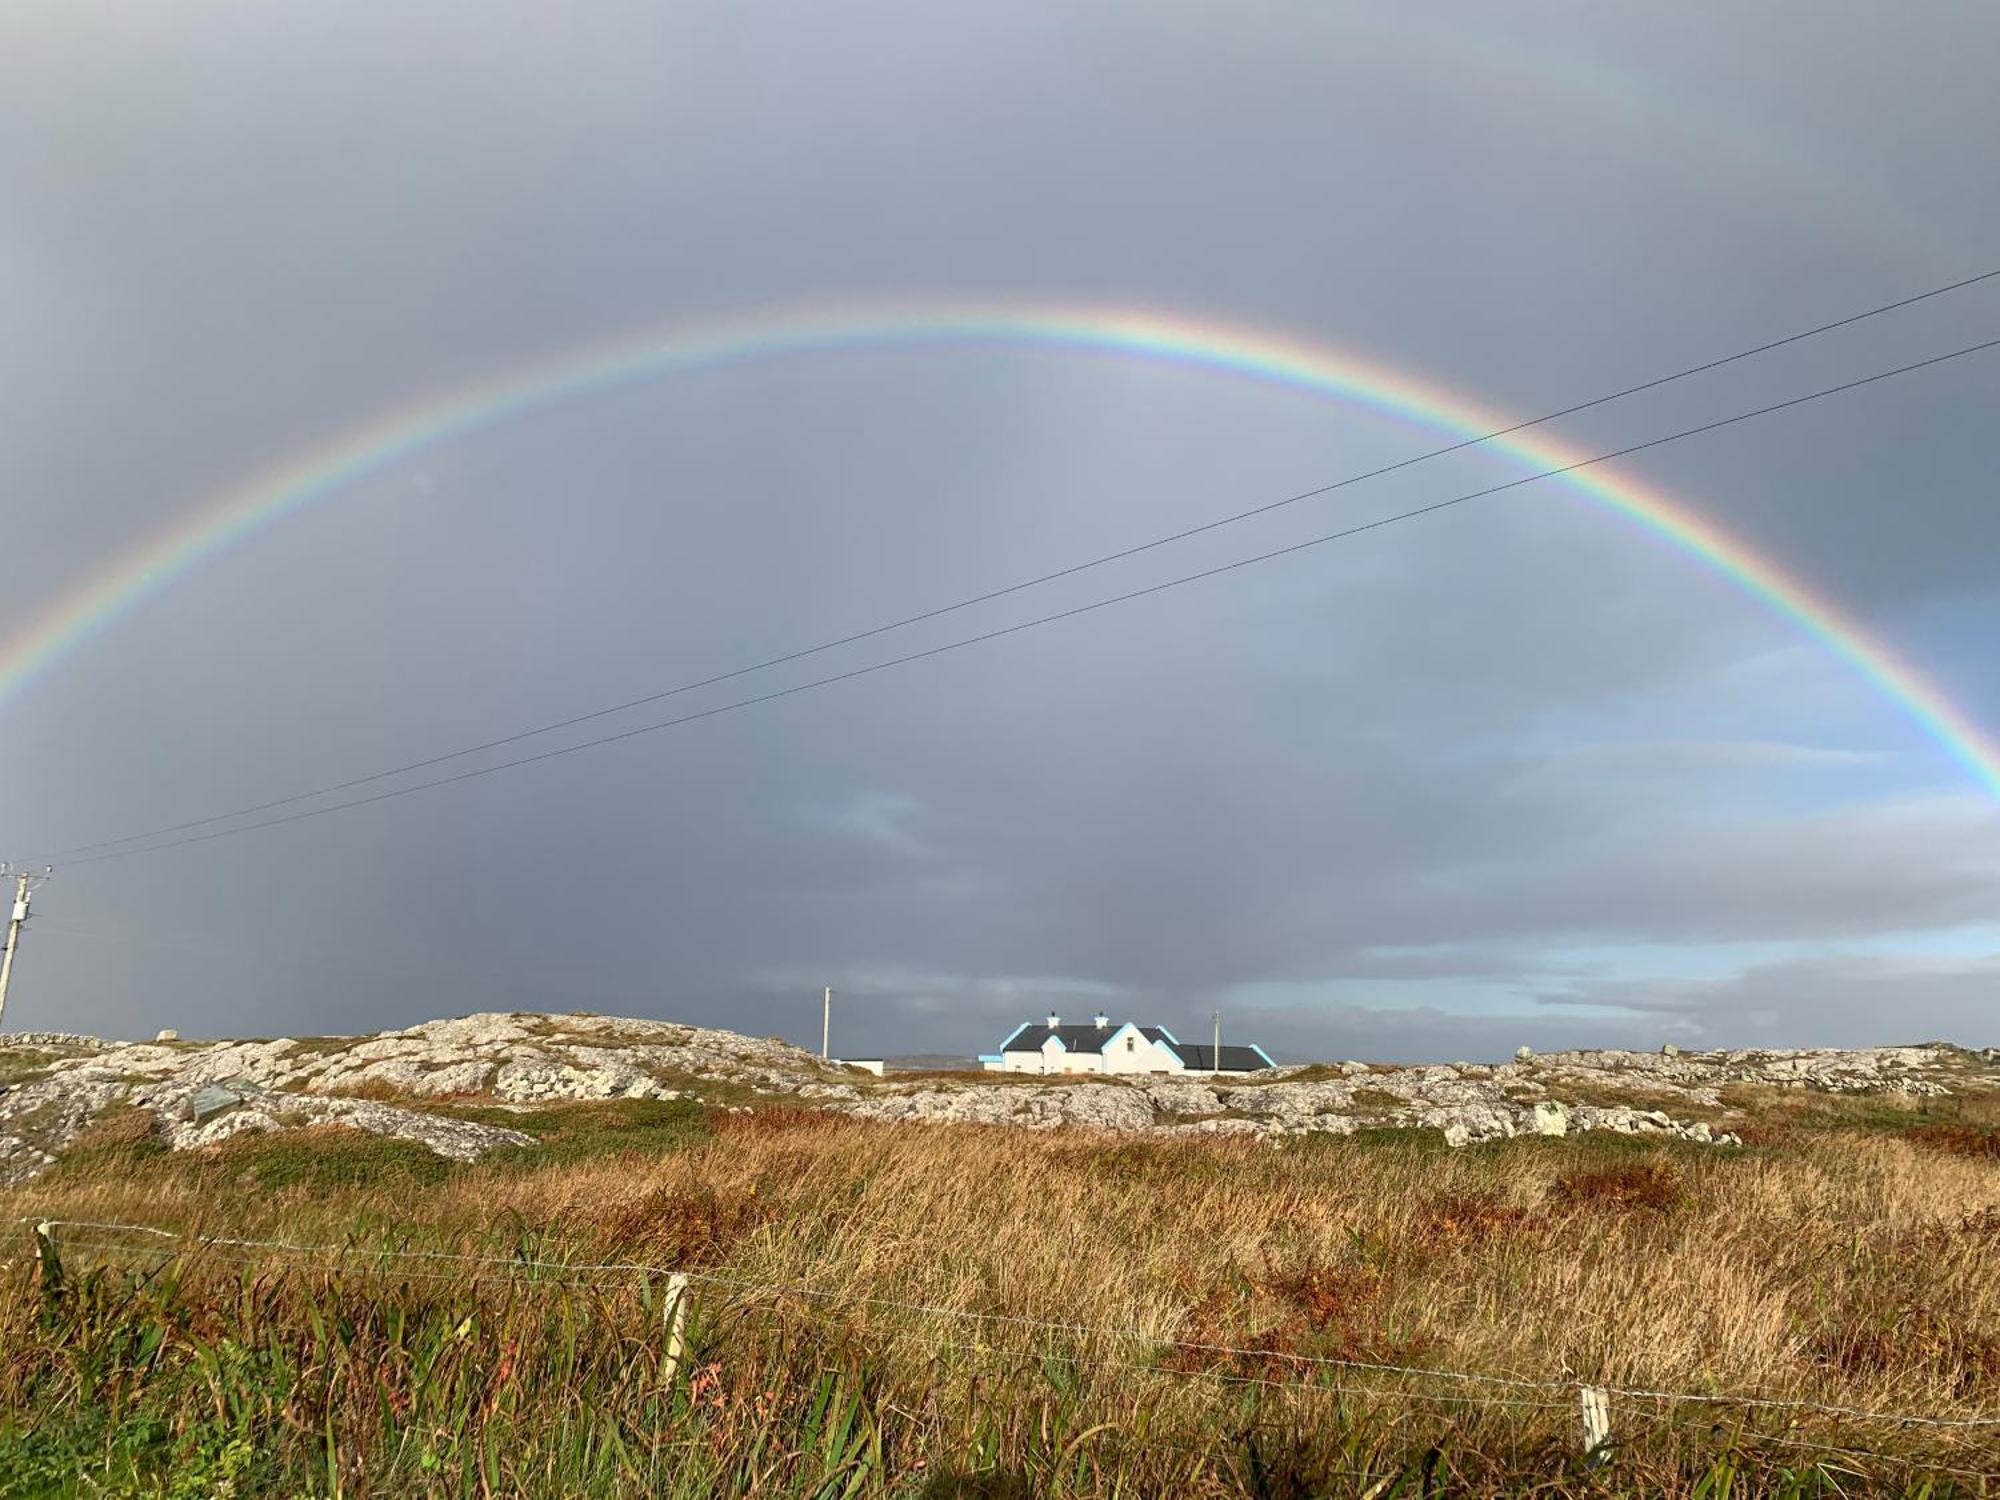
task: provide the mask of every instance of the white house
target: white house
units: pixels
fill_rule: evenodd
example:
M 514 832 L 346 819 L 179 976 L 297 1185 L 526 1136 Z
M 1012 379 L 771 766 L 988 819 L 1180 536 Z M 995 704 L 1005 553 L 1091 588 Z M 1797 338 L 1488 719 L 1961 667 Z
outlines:
M 1155 1074 L 1248 1074 L 1275 1066 L 1260 1046 L 1223 1045 L 1218 1063 L 1213 1046 L 1180 1043 L 1165 1027 L 1110 1022 L 1106 1014 L 1098 1013 L 1089 1024 L 1063 1024 L 1059 1015 L 1050 1014 L 1045 1024 L 1025 1023 L 1001 1044 L 1000 1052 L 979 1057 L 986 1071 L 1041 1074 L 1124 1073 Z

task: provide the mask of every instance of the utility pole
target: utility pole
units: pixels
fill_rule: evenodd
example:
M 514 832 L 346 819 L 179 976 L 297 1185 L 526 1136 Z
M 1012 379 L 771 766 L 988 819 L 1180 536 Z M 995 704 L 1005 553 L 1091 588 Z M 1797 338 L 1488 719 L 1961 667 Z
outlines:
M 829 986 L 824 989 L 823 996 L 822 1061 L 830 1060 L 830 1008 L 833 989 Z
M 1213 1028 L 1212 1075 L 1220 1072 L 1221 1021 L 1219 1010 L 1212 1012 Z
M 21 932 L 29 913 L 33 876 L 26 870 L 17 875 L 15 898 L 5 940 L 4 951 L 0 951 L 0 1018 L 4 1018 L 4 1008 Z M 4 866 L 0 866 L 0 873 L 4 873 Z

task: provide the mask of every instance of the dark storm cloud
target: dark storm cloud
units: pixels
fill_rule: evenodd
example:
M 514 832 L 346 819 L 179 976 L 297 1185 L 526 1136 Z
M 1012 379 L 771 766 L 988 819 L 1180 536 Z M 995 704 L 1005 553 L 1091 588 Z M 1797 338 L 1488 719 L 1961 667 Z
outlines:
M 1543 6 L 1394 22 L 1324 6 L 815 9 L 591 4 L 556 14 L 494 7 L 24 7 L 0 24 L 0 423 L 9 451 L 0 626 L 9 629 L 227 484 L 414 396 L 633 327 L 883 296 L 1103 300 L 1247 322 L 1383 359 L 1526 413 L 1968 273 L 2000 224 L 1976 194 L 1994 124 L 1988 16 L 1828 17 L 1822 8 L 1641 17 Z M 66 869 L 45 895 L 10 1016 L 115 1029 L 332 1030 L 497 1005 L 626 1010 L 805 1034 L 818 984 L 840 985 L 849 1046 L 977 1051 L 1026 1011 L 1112 1004 L 1189 1023 L 1224 997 L 1289 1051 L 1445 1055 L 1752 1027 L 1765 1041 L 1858 1039 L 1905 986 L 1928 1031 L 1979 1029 L 1978 967 L 1928 968 L 1922 954 L 1993 911 L 2000 828 L 1962 770 L 1861 680 L 1715 575 L 1557 487 L 1542 486 L 1339 548 L 698 726 L 372 808 L 142 859 Z M 1322 401 L 1131 363 L 992 353 L 761 366 L 637 390 L 427 453 L 251 540 L 94 642 L 6 711 L 0 828 L 17 854 L 277 796 L 728 668 L 1406 455 L 1437 435 Z M 1704 507 L 1932 668 L 1969 709 L 2000 721 L 2000 690 L 1978 645 L 1996 600 L 1986 426 L 2000 375 L 1970 363 L 1647 456 L 1626 470 Z M 1584 450 L 1621 444 L 1987 335 L 2000 299 L 1979 292 L 1565 426 Z M 1466 456 L 883 643 L 914 648 L 1470 488 L 1516 471 Z M 1758 965 L 1730 945 L 1827 944 L 1827 956 Z M 1813 67 L 1769 68 L 1805 37 Z
M 1822 1045 L 1849 1046 L 1942 1039 L 1989 1047 L 2000 1030 L 1993 1018 L 1992 998 L 2000 981 L 2000 952 L 1987 955 L 1920 962 L 1878 956 L 1804 960 L 1750 967 L 1738 976 L 1669 986 L 1605 983 L 1574 994 L 1541 997 L 1544 1004 L 1607 1007 L 1651 1019 L 1672 1033 L 1730 1045 L 1788 1046 L 1786 1039 L 1810 1032 Z

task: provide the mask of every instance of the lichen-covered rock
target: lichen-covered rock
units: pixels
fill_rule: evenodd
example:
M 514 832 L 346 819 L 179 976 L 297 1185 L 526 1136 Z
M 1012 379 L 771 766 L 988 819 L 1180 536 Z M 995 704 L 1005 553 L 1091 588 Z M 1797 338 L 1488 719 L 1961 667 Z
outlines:
M 1082 1125 L 1131 1130 L 1151 1129 L 1155 1112 L 1144 1090 L 1119 1083 L 1090 1082 L 1044 1087 L 1014 1085 L 974 1085 L 958 1089 L 928 1088 L 880 1097 L 849 1106 L 849 1111 L 867 1118 L 938 1122 L 1008 1124 L 1036 1128 Z
M 1551 1100 L 1537 1102 L 1530 1110 L 1528 1128 L 1530 1132 L 1538 1135 L 1559 1137 L 1566 1134 L 1569 1126 L 1569 1112 L 1561 1103 Z
M 165 1099 L 153 1100 L 165 1140 L 177 1151 L 210 1145 L 246 1131 L 269 1131 L 319 1125 L 341 1125 L 387 1137 L 414 1141 L 447 1158 L 470 1162 L 498 1147 L 533 1145 L 534 1138 L 519 1131 L 413 1110 L 377 1101 L 288 1094 L 258 1094 L 215 1116 L 196 1120 L 177 1121 L 161 1107 Z
M 1720 1108 L 1728 1085 L 1746 1083 L 1841 1092 L 1949 1093 L 1966 1071 L 2000 1066 L 2000 1053 L 1927 1046 L 1785 1051 L 1517 1051 L 1515 1062 L 1382 1068 L 1351 1060 L 1303 1076 L 1296 1066 L 1241 1080 L 1147 1077 L 956 1083 L 865 1079 L 786 1043 L 662 1021 L 585 1015 L 488 1012 L 371 1035 L 208 1042 L 114 1042 L 64 1033 L 14 1033 L 0 1040 L 12 1054 L 41 1052 L 22 1081 L 0 1091 L 0 1181 L 18 1181 L 45 1169 L 104 1111 L 123 1104 L 154 1112 L 162 1137 L 178 1148 L 202 1145 L 247 1130 L 338 1123 L 421 1142 L 457 1160 L 530 1138 L 393 1103 L 477 1094 L 523 1110 L 566 1100 L 699 1098 L 710 1087 L 798 1101 L 873 1119 L 1003 1124 L 1039 1129 L 1067 1126 L 1205 1136 L 1261 1135 L 1274 1142 L 1380 1124 L 1438 1129 L 1451 1144 L 1596 1130 L 1720 1145 L 1738 1145 L 1736 1136 L 1683 1115 Z M 188 1108 L 204 1088 L 214 1107 Z M 1582 1104 L 1624 1094 L 1631 1104 Z
M 57 1157 L 19 1136 L 0 1134 L 0 1186 L 13 1187 L 30 1181 L 55 1163 Z

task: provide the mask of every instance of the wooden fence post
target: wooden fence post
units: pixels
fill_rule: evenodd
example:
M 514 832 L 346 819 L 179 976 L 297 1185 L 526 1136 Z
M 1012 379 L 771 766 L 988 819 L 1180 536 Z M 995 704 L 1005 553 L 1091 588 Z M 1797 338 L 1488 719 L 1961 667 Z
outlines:
M 675 1380 L 684 1356 L 684 1335 L 688 1297 L 688 1276 L 684 1273 L 670 1273 L 667 1282 L 667 1299 L 664 1314 L 667 1333 L 666 1348 L 663 1363 L 663 1384 L 670 1386 Z
M 1609 1446 L 1611 1437 L 1609 1395 L 1603 1388 L 1586 1385 L 1578 1385 L 1585 1450 L 1592 1465 L 1597 1466 L 1607 1463 L 1610 1458 Z
M 34 1232 L 38 1284 L 45 1298 L 52 1298 L 62 1290 L 62 1269 L 56 1237 L 56 1226 L 52 1221 L 42 1220 L 35 1223 Z

